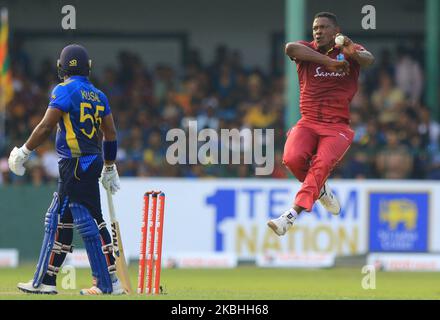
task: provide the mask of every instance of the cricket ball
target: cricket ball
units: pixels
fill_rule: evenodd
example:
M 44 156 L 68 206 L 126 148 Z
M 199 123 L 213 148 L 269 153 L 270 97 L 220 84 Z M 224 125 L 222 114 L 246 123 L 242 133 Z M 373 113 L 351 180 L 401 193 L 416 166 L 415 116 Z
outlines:
M 335 41 L 336 45 L 341 46 L 345 45 L 344 44 L 345 39 L 343 35 L 338 35 L 335 39 Z

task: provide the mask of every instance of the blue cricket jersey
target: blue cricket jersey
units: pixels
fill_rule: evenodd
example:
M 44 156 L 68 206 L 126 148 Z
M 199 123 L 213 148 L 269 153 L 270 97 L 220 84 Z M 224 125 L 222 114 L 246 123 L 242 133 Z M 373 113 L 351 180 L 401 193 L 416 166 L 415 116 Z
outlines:
M 97 154 L 101 154 L 101 144 L 99 140 L 98 134 L 102 119 L 104 117 L 111 113 L 107 97 L 90 82 L 87 77 L 81 76 L 72 76 L 62 83 L 58 84 L 52 92 L 48 108 L 56 108 L 63 111 L 63 116 L 59 123 L 56 138 L 56 151 L 61 158 L 77 158 L 86 155 Z

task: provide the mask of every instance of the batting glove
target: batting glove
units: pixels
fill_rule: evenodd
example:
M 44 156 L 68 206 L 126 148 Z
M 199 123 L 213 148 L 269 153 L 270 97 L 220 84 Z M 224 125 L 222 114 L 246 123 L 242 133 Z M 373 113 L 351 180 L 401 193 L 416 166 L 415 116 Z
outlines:
M 12 150 L 8 159 L 8 164 L 11 171 L 15 174 L 19 176 L 23 176 L 25 172 L 26 168 L 25 170 L 24 164 L 28 159 L 32 152 L 32 151 L 28 149 L 24 144 L 22 147 L 18 148 L 16 147 Z
M 120 188 L 120 181 L 116 166 L 117 165 L 113 164 L 108 166 L 106 164 L 103 168 L 100 180 L 104 188 L 109 191 L 114 195 Z

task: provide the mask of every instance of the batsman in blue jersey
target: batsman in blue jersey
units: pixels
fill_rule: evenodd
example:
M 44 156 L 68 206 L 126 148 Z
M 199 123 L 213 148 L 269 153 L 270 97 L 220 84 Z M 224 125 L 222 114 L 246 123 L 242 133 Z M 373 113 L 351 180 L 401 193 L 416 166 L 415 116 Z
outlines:
M 20 290 L 29 293 L 37 293 L 56 294 L 56 276 L 67 254 L 72 251 L 73 227 L 75 226 L 81 235 L 87 251 L 94 281 L 92 288 L 81 290 L 81 294 L 87 295 L 108 294 L 122 294 L 124 291 L 116 275 L 111 238 L 102 216 L 100 200 L 99 178 L 105 189 L 114 194 L 119 188 L 119 178 L 115 163 L 117 151 L 116 130 L 107 98 L 101 91 L 94 87 L 88 78 L 91 67 L 91 61 L 85 48 L 79 45 L 73 44 L 64 48 L 57 63 L 59 76 L 64 81 L 57 85 L 51 94 L 49 105 L 44 117 L 23 146 L 12 150 L 8 161 L 11 171 L 22 176 L 25 172 L 24 164 L 32 153 L 51 133 L 57 124 L 56 147 L 59 158 L 59 169 L 60 175 L 57 192 L 55 192 L 45 218 L 45 233 L 39 259 L 33 281 L 17 284 Z M 102 131 L 103 137 L 102 148 L 98 131 Z

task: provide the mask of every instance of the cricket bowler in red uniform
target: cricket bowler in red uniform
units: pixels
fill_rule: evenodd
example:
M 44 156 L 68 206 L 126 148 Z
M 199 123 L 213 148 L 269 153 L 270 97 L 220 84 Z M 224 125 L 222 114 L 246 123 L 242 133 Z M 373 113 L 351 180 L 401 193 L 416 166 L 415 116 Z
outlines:
M 315 16 L 313 24 L 313 42 L 300 41 L 287 43 L 285 50 L 290 59 L 296 62 L 300 88 L 300 106 L 301 118 L 295 126 L 289 131 L 284 149 L 283 162 L 302 184 L 300 189 L 296 196 L 293 207 L 278 218 L 269 221 L 268 226 L 278 235 L 284 235 L 293 224 L 298 215 L 303 211 L 310 212 L 315 201 L 319 199 L 326 210 L 336 215 L 340 213 L 340 206 L 338 201 L 331 191 L 326 182 L 332 170 L 348 150 L 354 137 L 354 133 L 349 124 L 349 105 L 356 92 L 360 68 L 371 65 L 374 61 L 373 55 L 347 37 L 340 34 L 340 29 L 335 15 L 327 12 L 321 12 Z M 337 36 L 340 42 L 339 44 L 334 43 Z

